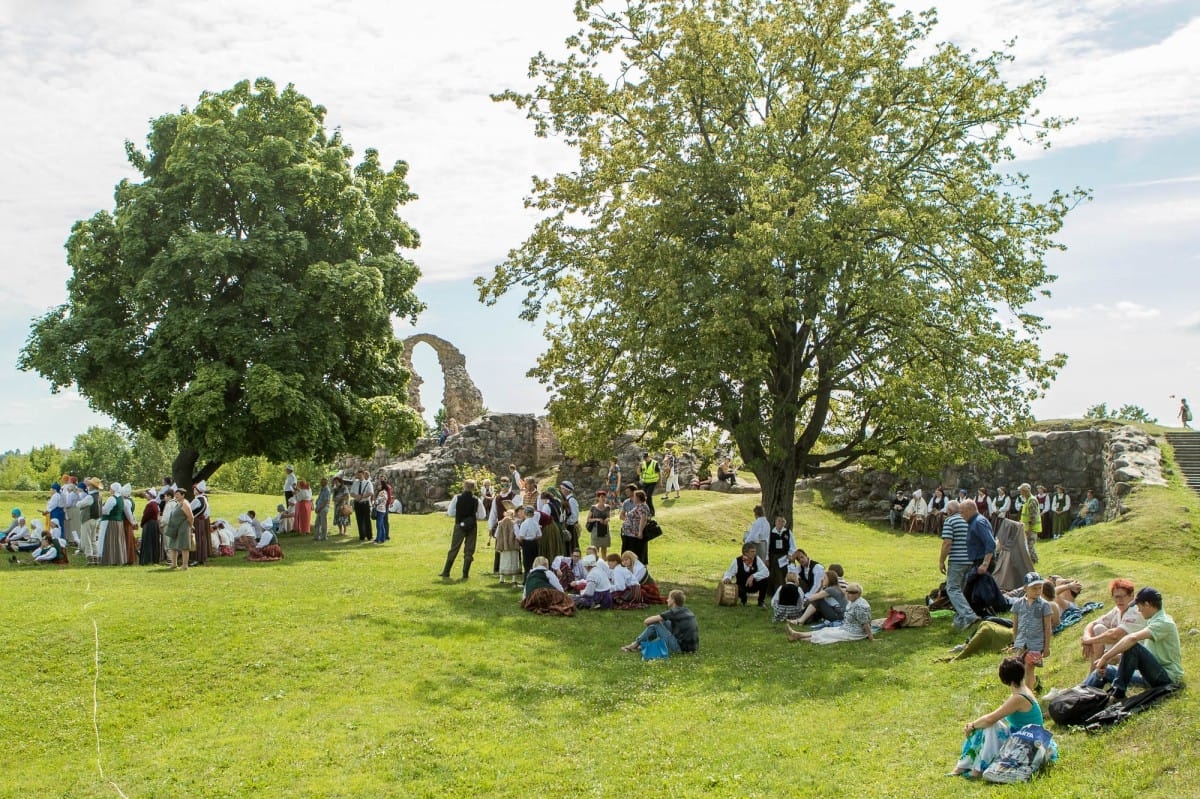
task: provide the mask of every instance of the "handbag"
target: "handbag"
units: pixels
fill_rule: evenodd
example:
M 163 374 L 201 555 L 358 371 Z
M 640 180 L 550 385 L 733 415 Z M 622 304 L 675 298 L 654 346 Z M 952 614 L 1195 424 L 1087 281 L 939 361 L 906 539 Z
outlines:
M 663 530 L 656 520 L 649 518 L 643 528 L 642 537 L 643 541 L 651 541 L 656 539 L 663 534 Z
M 902 627 L 923 627 L 928 626 L 932 623 L 932 618 L 928 607 L 922 604 L 914 604 L 912 605 L 900 605 L 894 606 L 894 610 L 901 612 L 904 616 Z
M 669 657 L 669 651 L 665 640 L 661 638 L 656 638 L 642 643 L 640 647 L 643 661 L 658 659 L 664 659 Z

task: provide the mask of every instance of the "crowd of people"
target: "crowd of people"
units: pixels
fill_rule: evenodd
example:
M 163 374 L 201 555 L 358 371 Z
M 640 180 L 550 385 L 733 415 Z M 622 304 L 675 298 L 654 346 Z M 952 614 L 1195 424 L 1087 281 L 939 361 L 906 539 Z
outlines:
M 385 479 L 373 484 L 364 470 L 351 481 L 338 476 L 316 480 L 316 491 L 288 465 L 282 488 L 283 498 L 273 517 L 260 520 L 255 509 L 240 515 L 236 524 L 212 516 L 206 480 L 197 481 L 187 492 L 167 475 L 160 486 L 135 493 L 130 484 L 112 483 L 106 488 L 100 478 L 65 475 L 51 486 L 45 509 L 30 519 L 18 508 L 12 509 L 12 524 L 0 534 L 0 542 L 10 553 L 11 563 L 68 564 L 70 554 L 82 555 L 86 565 L 165 565 L 171 569 L 183 570 L 206 563 L 212 557 L 232 556 L 240 549 L 251 561 L 275 561 L 283 558 L 278 536 L 291 533 L 313 536 L 315 540 L 329 540 L 331 513 L 338 535 L 345 536 L 353 518 L 362 541 L 386 542 L 389 537 L 389 515 L 402 509 Z M 18 553 L 30 553 L 31 561 L 20 560 Z

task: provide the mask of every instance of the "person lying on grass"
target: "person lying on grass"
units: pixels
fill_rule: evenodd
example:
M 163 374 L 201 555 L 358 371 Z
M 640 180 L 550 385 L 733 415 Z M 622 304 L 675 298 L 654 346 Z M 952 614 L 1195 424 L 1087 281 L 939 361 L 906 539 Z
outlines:
M 698 624 L 692 611 L 685 607 L 686 596 L 683 591 L 676 589 L 670 592 L 667 599 L 668 609 L 662 613 L 648 617 L 644 621 L 645 629 L 634 641 L 625 646 L 621 647 L 622 651 L 631 652 L 640 651 L 642 644 L 650 640 L 661 639 L 665 641 L 669 654 L 698 652 L 699 642 Z

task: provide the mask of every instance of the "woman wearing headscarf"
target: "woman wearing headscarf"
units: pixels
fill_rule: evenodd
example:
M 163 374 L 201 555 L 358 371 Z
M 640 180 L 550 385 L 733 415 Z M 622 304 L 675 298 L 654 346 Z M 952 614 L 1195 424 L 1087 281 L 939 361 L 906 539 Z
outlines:
M 122 486 L 118 483 L 112 483 L 110 487 L 110 495 L 101 508 L 101 531 L 99 536 L 101 565 L 126 565 L 132 562 L 127 544 L 125 525 L 127 521 L 132 524 L 133 520 L 130 505 L 126 503 L 122 495 Z
M 139 565 L 154 565 L 163 561 L 163 547 L 161 530 L 159 522 L 160 516 L 160 506 L 157 501 L 157 494 L 154 489 L 150 489 L 145 492 L 146 503 L 140 518 L 141 538 L 139 549 Z
M 190 504 L 192 513 L 195 538 L 195 550 L 191 551 L 189 560 L 191 566 L 204 565 L 211 555 L 211 537 L 210 508 L 208 499 L 206 495 L 206 482 L 202 480 L 193 488 L 194 498 Z

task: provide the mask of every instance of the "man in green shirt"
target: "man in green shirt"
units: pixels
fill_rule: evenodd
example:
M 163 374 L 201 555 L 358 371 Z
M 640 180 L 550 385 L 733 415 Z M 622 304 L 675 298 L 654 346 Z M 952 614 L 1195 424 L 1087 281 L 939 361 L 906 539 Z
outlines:
M 1180 641 L 1178 631 L 1173 619 L 1162 610 L 1162 594 L 1154 588 L 1146 587 L 1137 592 L 1135 603 L 1138 611 L 1147 621 L 1144 628 L 1125 636 L 1093 664 L 1097 673 L 1103 675 L 1109 663 L 1120 657 L 1117 676 L 1113 683 L 1112 695 L 1116 700 L 1124 699 L 1128 685 L 1139 684 L 1156 687 L 1183 683 Z

